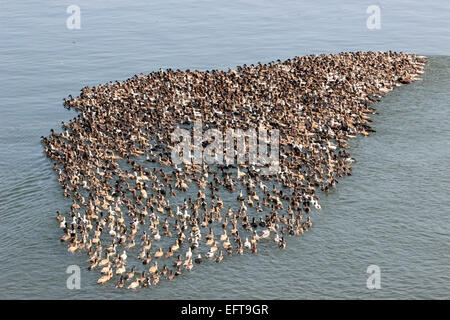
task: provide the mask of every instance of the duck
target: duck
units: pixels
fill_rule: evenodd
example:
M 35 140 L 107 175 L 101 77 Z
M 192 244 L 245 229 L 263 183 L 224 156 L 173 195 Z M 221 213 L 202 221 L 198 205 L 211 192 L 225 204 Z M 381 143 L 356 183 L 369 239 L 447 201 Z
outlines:
M 202 261 L 202 257 L 200 253 L 199 253 L 197 257 L 197 259 L 196 257 L 194 261 L 196 264 L 200 264 Z
M 140 287 L 141 280 L 137 278 L 136 278 L 134 282 L 133 280 L 132 284 L 131 282 L 127 288 L 128 289 L 135 290 Z
M 61 229 L 63 229 L 67 227 L 66 218 L 64 217 L 62 217 L 59 215 L 59 210 L 58 212 L 58 217 L 61 217 L 60 223 L 60 225 L 59 225 Z
M 72 237 L 72 236 L 69 230 L 67 230 L 66 234 L 65 234 L 60 238 L 61 242 L 65 242 L 71 239 Z
M 120 275 L 126 272 L 125 264 L 123 263 L 121 263 L 116 270 L 116 275 Z M 122 276 L 121 278 L 123 278 Z
M 126 245 L 127 250 L 128 249 L 132 249 L 131 248 L 135 247 L 136 244 L 134 239 L 132 239 L 131 242 Z
M 179 244 L 179 240 L 177 239 L 176 239 L 175 243 L 171 248 L 172 251 L 175 252 L 180 248 Z
M 57 213 L 56 220 L 60 222 L 65 221 L 65 217 L 62 217 L 59 210 L 57 210 L 56 213 Z
M 108 265 L 110 262 L 110 253 L 107 252 L 105 258 L 100 261 L 98 265 L 101 267 Z
M 276 232 L 275 235 L 274 240 L 273 238 L 274 242 L 278 243 L 281 239 L 279 236 L 278 232 Z
M 68 252 L 73 253 L 78 250 L 78 244 L 75 240 L 68 248 Z
M 112 270 L 111 264 L 108 264 L 108 265 L 102 268 L 101 273 L 102 274 L 109 274 Z
M 240 168 L 238 165 L 237 171 L 237 175 L 239 180 L 244 177 L 247 175 L 243 172 L 241 170 L 240 172 Z
M 166 251 L 165 258 L 168 259 L 173 256 L 174 253 L 171 246 L 167 252 Z
M 160 248 L 155 252 L 154 257 L 156 258 L 160 258 L 164 255 L 163 254 L 162 248 Z
M 152 260 L 150 253 L 149 251 L 145 257 L 142 261 L 143 265 L 145 265 L 149 264 Z
M 231 241 L 230 243 L 229 238 L 227 238 L 222 244 L 223 248 L 226 249 L 231 246 Z
M 190 257 L 188 260 L 187 266 L 186 264 L 185 268 L 187 271 L 191 271 L 192 270 L 194 266 L 192 262 L 192 260 Z
M 214 238 L 209 238 L 211 239 L 209 239 L 204 243 L 208 246 L 212 246 L 215 242 Z
M 266 239 L 264 238 L 269 238 L 270 236 L 270 230 L 268 229 L 264 229 L 262 232 L 261 237 L 259 238 Z
M 215 241 L 214 242 L 210 249 L 211 252 L 216 252 L 218 249 L 218 243 L 219 242 Z
M 247 201 L 247 202 L 249 206 L 253 207 L 253 201 L 249 195 Z
M 215 260 L 216 263 L 220 263 L 223 259 L 223 254 L 221 249 Z
M 180 255 L 178 255 L 176 260 L 174 261 L 173 266 L 176 267 L 180 266 L 183 262 Z
M 148 272 L 151 274 L 154 274 L 158 272 L 158 262 L 156 261 L 153 266 L 149 268 Z
M 125 283 L 123 276 L 121 276 L 118 282 L 115 287 L 116 288 L 122 288 L 124 287 Z
M 240 189 L 240 193 L 237 198 L 238 201 L 244 201 L 245 199 L 243 195 L 242 189 L 241 191 Z
M 278 243 L 279 248 L 281 249 L 285 249 L 287 245 L 286 241 L 283 236 Z
M 250 249 L 251 249 L 251 244 L 249 240 L 248 241 L 248 237 L 247 236 L 244 243 L 244 247 Z
M 205 255 L 207 259 L 212 259 L 214 257 L 215 253 L 216 252 L 212 252 L 210 249 Z
M 126 261 L 127 259 L 127 254 L 125 250 L 124 249 L 121 255 L 120 254 L 120 258 L 122 261 Z
M 104 275 L 97 280 L 98 285 L 99 284 L 103 284 L 107 282 L 111 279 L 113 274 L 112 275 L 112 271 L 111 272 L 110 270 L 108 274 Z
M 189 247 L 185 254 L 185 256 L 188 260 L 189 259 L 192 257 L 192 252 L 191 247 Z
M 228 239 L 227 231 L 228 230 L 224 229 L 223 233 L 220 237 L 220 240 L 223 241 L 227 239 Z
M 208 243 L 208 251 L 204 255 L 218 260 L 224 254 L 243 253 L 246 248 L 256 254 L 258 240 L 272 237 L 280 248 L 286 247 L 284 236 L 301 234 L 313 226 L 309 217 L 304 223 L 299 214 L 322 209 L 316 192 L 321 191 L 326 193 L 338 183 L 337 179 L 351 175 L 355 159 L 350 156 L 348 141 L 360 135 L 367 136 L 372 133 L 370 116 L 376 113 L 373 104 L 395 87 L 419 80 L 418 76 L 424 72 L 426 57 L 390 52 L 360 52 L 302 57 L 241 66 L 235 70 L 206 72 L 200 71 L 161 70 L 145 75 L 138 75 L 124 81 L 83 88 L 81 94 L 64 100 L 64 107 L 76 109 L 80 116 L 62 125 L 62 134 L 51 130 L 49 136 L 41 138 L 45 153 L 51 161 L 64 195 L 72 203 L 65 217 L 58 210 L 56 218 L 62 231 L 61 242 L 68 242 L 68 252 L 89 251 L 89 271 L 98 267 L 108 275 L 112 268 L 125 278 L 125 264 L 132 255 L 148 265 L 155 254 L 170 259 L 174 253 L 181 251 L 186 237 L 189 242 L 183 267 L 187 270 L 193 267 L 192 253 Z M 200 118 L 208 129 L 213 128 L 226 133 L 229 128 L 247 129 L 243 138 L 261 123 L 270 123 L 270 129 L 279 130 L 279 155 L 267 155 L 266 166 L 233 162 L 240 154 L 234 149 L 232 162 L 214 166 L 195 163 L 195 150 L 188 151 L 188 160 L 176 165 L 171 156 L 175 148 L 169 128 L 178 123 L 187 125 Z M 176 209 L 169 201 L 189 191 L 192 182 L 196 182 L 198 189 Z M 224 203 L 217 194 L 224 190 L 235 194 L 237 202 L 224 211 Z M 142 276 L 133 280 L 137 287 L 158 283 L 160 275 L 156 273 L 151 277 Z M 151 254 L 152 241 L 161 241 L 164 235 L 171 244 L 165 255 L 161 249 Z M 135 238 L 147 225 L 152 234 L 136 245 Z M 220 236 L 220 249 L 212 231 L 220 224 L 224 231 Z M 181 274 L 180 264 L 174 272 L 165 274 L 166 279 Z M 262 213 L 267 207 L 269 215 L 255 219 L 254 213 Z M 259 137 L 264 144 L 271 144 L 272 136 Z M 203 242 L 201 228 L 211 228 Z M 104 247 L 105 235 L 113 242 Z M 122 245 L 122 254 L 116 253 Z M 344 107 L 326 108 L 331 105 Z M 262 234 L 255 232 L 261 228 Z

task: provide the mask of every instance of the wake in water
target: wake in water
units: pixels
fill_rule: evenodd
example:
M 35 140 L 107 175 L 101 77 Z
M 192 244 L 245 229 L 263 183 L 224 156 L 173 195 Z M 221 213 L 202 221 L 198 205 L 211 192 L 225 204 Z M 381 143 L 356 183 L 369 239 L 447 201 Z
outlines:
M 163 279 L 171 280 L 208 259 L 220 262 L 228 255 L 256 253 L 263 242 L 273 242 L 276 247 L 285 248 L 287 235 L 301 235 L 311 227 L 310 208 L 321 209 L 316 190 L 326 191 L 335 186 L 338 178 L 351 174 L 351 164 L 354 160 L 347 151 L 348 140 L 359 134 L 368 135 L 371 131 L 369 115 L 375 112 L 370 104 L 395 87 L 418 80 L 417 75 L 424 72 L 425 57 L 393 52 L 358 52 L 333 55 L 313 55 L 268 63 L 238 67 L 234 70 L 191 71 L 169 70 L 136 76 L 125 81 L 83 88 L 79 97 L 66 99 L 64 105 L 79 112 L 78 117 L 63 125 L 63 133 L 52 132 L 49 137 L 43 137 L 45 151 L 52 160 L 65 196 L 73 200 L 71 208 L 65 215 L 58 212 L 57 217 L 64 232 L 61 241 L 69 243 L 68 252 L 87 251 L 90 270 L 100 270 L 98 283 L 105 283 L 116 277 L 117 287 L 137 288 L 156 285 Z M 272 133 L 269 139 L 266 129 Z

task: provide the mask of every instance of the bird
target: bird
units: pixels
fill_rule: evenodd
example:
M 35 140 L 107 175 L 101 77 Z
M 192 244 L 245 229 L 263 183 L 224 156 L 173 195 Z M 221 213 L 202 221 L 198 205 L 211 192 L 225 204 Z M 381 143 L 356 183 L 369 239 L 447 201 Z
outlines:
M 196 259 L 194 260 L 196 264 L 200 264 L 202 262 L 202 258 L 200 252 L 197 257 L 198 258 L 194 258 Z

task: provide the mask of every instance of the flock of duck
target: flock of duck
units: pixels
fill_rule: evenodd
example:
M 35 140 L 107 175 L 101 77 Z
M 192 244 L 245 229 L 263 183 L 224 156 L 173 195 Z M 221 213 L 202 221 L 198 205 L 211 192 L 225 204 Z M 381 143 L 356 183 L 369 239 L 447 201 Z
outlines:
M 57 211 L 57 218 L 64 233 L 60 241 L 67 243 L 69 252 L 86 251 L 90 270 L 99 271 L 98 283 L 103 284 L 112 281 L 120 288 L 134 289 L 156 285 L 163 279 L 171 280 L 209 260 L 219 263 L 228 256 L 259 252 L 257 248 L 271 243 L 285 249 L 287 236 L 304 234 L 311 226 L 310 209 L 321 209 L 316 191 L 327 191 L 337 183 L 340 177 L 351 174 L 351 162 L 347 142 L 358 134 L 368 135 L 371 131 L 369 115 L 376 112 L 370 105 L 395 87 L 418 80 L 417 75 L 424 72 L 425 57 L 395 52 L 355 52 L 326 55 L 312 55 L 264 64 L 244 65 L 233 70 L 190 71 L 168 70 L 137 75 L 125 81 L 83 88 L 79 96 L 65 99 L 64 106 L 78 110 L 78 116 L 67 123 L 62 123 L 62 134 L 51 130 L 50 137 L 42 137 L 46 154 L 52 160 L 65 196 L 72 202 L 70 210 L 63 214 Z M 280 133 L 280 164 L 278 172 L 266 177 L 255 165 L 214 165 L 186 163 L 180 167 L 174 165 L 171 156 L 171 131 L 179 124 L 189 125 L 200 119 L 204 126 L 221 130 L 258 128 L 261 124 L 270 129 L 278 129 Z

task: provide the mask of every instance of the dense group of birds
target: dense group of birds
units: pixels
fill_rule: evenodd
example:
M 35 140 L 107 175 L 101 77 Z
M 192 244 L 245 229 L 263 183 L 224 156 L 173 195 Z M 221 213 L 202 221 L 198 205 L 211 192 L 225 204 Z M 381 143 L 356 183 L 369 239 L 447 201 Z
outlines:
M 57 212 L 60 228 L 64 231 L 60 241 L 67 243 L 69 252 L 87 251 L 89 270 L 99 271 L 98 284 L 114 281 L 116 287 L 134 289 L 156 285 L 163 279 L 171 280 L 207 260 L 219 263 L 228 256 L 255 252 L 266 242 L 285 249 L 287 236 L 304 234 L 312 225 L 310 217 L 311 209 L 321 210 L 316 191 L 326 192 L 335 185 L 340 177 L 351 174 L 351 164 L 354 160 L 348 152 L 348 140 L 359 134 L 368 135 L 371 131 L 369 115 L 376 113 L 371 104 L 395 87 L 420 79 L 417 75 L 424 72 L 425 56 L 390 52 L 359 52 L 322 55 L 312 55 L 264 64 L 246 65 L 225 71 L 162 70 L 145 75 L 137 75 L 124 81 L 83 88 L 79 96 L 65 99 L 64 106 L 78 111 L 77 117 L 67 123 L 63 122 L 61 134 L 51 130 L 50 137 L 42 137 L 46 154 L 52 160 L 65 196 L 73 203 L 66 213 Z M 209 164 L 185 163 L 180 166 L 174 165 L 171 155 L 174 146 L 171 140 L 171 132 L 179 125 L 189 126 L 199 119 L 206 128 L 246 130 L 262 126 L 280 131 L 279 169 L 271 175 L 263 175 L 259 167 L 251 164 Z

